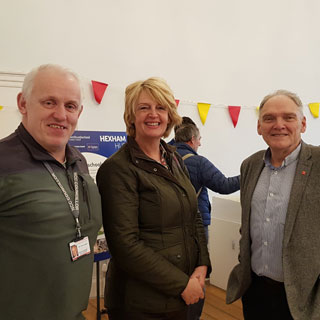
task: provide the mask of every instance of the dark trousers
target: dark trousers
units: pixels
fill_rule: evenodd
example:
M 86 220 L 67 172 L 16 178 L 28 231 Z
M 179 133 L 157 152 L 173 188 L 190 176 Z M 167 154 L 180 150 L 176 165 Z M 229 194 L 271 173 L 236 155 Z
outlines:
M 197 303 L 189 305 L 188 308 L 187 320 L 200 320 L 200 318 L 204 304 L 204 299 L 200 299 Z
M 158 313 L 136 312 L 130 312 L 120 309 L 118 309 L 108 310 L 108 316 L 109 320 L 186 320 L 187 318 L 187 307 L 182 310 L 172 312 L 164 313 Z
M 253 273 L 252 278 L 252 282 L 249 288 L 242 298 L 243 309 L 244 319 L 247 320 L 293 320 L 289 308 L 286 296 L 284 285 L 282 282 L 278 282 L 266 277 L 260 277 Z

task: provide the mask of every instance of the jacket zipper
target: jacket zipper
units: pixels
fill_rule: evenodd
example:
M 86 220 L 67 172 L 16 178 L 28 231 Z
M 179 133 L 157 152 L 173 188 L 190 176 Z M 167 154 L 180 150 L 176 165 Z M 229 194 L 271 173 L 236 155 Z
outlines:
M 190 256 L 189 247 L 186 238 L 187 238 L 185 220 L 184 222 L 183 214 L 181 214 L 181 212 L 184 212 L 184 206 L 182 201 L 180 197 L 182 195 L 176 185 L 174 185 L 174 188 L 180 203 L 181 208 L 180 214 L 181 218 L 183 235 L 184 242 L 184 246 L 186 251 L 186 259 L 187 265 L 188 275 L 190 275 L 192 271 L 191 269 Z
M 85 180 L 84 180 L 82 176 L 81 175 L 83 190 L 83 198 L 85 203 L 86 203 L 89 219 L 90 221 L 91 219 L 91 212 L 89 202 L 89 194 L 87 184 Z

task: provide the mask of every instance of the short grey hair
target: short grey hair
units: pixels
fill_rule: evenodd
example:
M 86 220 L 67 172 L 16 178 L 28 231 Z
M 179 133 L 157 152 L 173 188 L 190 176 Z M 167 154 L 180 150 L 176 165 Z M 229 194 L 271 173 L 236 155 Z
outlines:
M 34 84 L 34 80 L 37 74 L 42 71 L 49 70 L 55 70 L 66 74 L 71 76 L 75 78 L 79 85 L 80 93 L 81 104 L 82 104 L 83 98 L 82 90 L 81 86 L 81 82 L 79 77 L 76 73 L 69 69 L 59 65 L 55 64 L 43 64 L 33 69 L 28 73 L 25 76 L 22 88 L 22 94 L 25 98 L 29 98 L 31 94 Z
M 199 129 L 194 125 L 190 124 L 186 124 L 179 127 L 178 127 L 175 133 L 175 142 L 181 142 L 185 143 L 191 141 L 192 139 L 192 137 L 199 137 L 200 131 L 199 133 Z
M 282 90 L 278 90 L 264 97 L 260 104 L 259 109 L 259 116 L 261 113 L 261 109 L 262 111 L 263 107 L 268 100 L 276 96 L 285 96 L 289 98 L 297 105 L 299 113 L 300 113 L 301 117 L 303 117 L 304 116 L 303 111 L 303 105 L 301 100 L 298 95 L 290 91 L 281 89 Z

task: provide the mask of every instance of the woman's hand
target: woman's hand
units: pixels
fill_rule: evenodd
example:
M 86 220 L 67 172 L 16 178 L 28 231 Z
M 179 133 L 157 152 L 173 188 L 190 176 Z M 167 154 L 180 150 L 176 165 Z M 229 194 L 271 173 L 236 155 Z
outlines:
M 190 278 L 194 278 L 198 279 L 199 282 L 203 290 L 205 287 L 205 282 L 207 271 L 207 266 L 200 266 L 196 268 L 195 269 Z
M 199 300 L 204 298 L 204 293 L 199 281 L 198 278 L 194 277 L 192 278 L 190 278 L 186 287 L 184 290 L 181 294 L 181 295 L 183 299 L 187 305 L 193 304 L 198 302 Z

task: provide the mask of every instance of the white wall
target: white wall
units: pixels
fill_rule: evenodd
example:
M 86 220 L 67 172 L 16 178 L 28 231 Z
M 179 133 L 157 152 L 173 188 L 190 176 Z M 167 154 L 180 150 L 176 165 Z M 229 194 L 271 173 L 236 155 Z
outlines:
M 97 0 L 93 1 L 75 0 L 27 0 L 1 0 L 0 23 L 0 71 L 28 72 L 34 66 L 49 62 L 62 64 L 76 70 L 83 77 L 86 96 L 85 110 L 79 122 L 79 130 L 124 130 L 123 115 L 123 94 L 125 86 L 134 81 L 152 76 L 159 76 L 166 79 L 174 91 L 177 99 L 181 99 L 179 109 L 180 115 L 187 115 L 195 119 L 201 130 L 203 145 L 199 151 L 213 161 L 220 170 L 229 176 L 238 174 L 240 165 L 243 159 L 257 150 L 265 147 L 264 141 L 256 134 L 256 113 L 254 109 L 264 95 L 278 88 L 285 88 L 297 92 L 305 103 L 319 101 L 320 65 L 318 60 L 320 55 L 319 26 L 320 1 L 316 0 L 271 0 L 267 1 L 247 0 L 201 0 L 197 1 L 185 0 Z M 15 109 L 15 95 L 19 89 L 0 89 L 0 105 L 9 106 L 0 112 L 0 138 L 14 129 L 20 119 Z M 101 105 L 94 103 L 90 88 L 90 79 L 105 82 L 110 84 Z M 306 108 L 308 127 L 304 140 L 318 145 L 320 120 L 312 117 Z M 187 101 L 211 103 L 224 106 L 210 109 L 205 127 L 200 123 L 195 104 Z M 245 105 L 240 114 L 238 126 L 234 129 L 228 114 L 227 105 Z
M 209 227 L 209 251 L 212 264 L 212 271 L 210 275 L 210 283 L 225 290 L 226 290 L 229 276 L 234 266 L 239 263 L 238 259 L 239 251 L 239 245 L 240 235 L 239 231 L 241 222 L 241 213 L 240 202 L 229 199 L 223 199 L 219 197 L 213 197 L 212 201 L 214 204 L 212 211 L 212 223 Z

